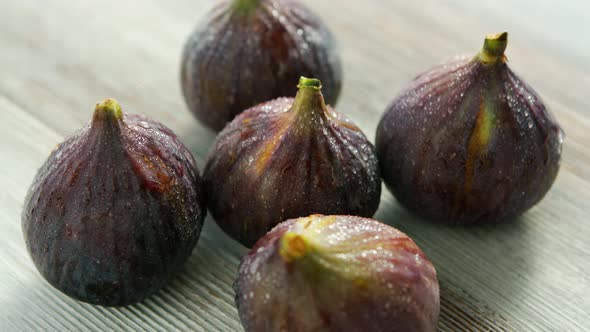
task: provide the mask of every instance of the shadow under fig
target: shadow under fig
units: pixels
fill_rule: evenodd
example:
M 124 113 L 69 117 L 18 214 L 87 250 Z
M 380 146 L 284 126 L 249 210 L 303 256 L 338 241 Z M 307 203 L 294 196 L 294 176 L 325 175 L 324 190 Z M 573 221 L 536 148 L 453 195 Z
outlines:
M 235 307 L 233 285 L 237 272 L 239 261 L 248 250 L 224 234 L 212 219 L 208 216 L 198 243 L 190 257 L 181 269 L 166 286 L 140 302 L 122 307 L 104 307 L 75 300 L 62 293 L 45 281 L 37 271 L 26 271 L 13 289 L 14 293 L 0 301 L 4 307 L 1 315 L 4 319 L 0 323 L 0 330 L 10 330 L 14 328 L 36 330 L 43 326 L 44 330 L 55 331 L 72 330 L 84 325 L 88 329 L 103 328 L 110 330 L 156 330 L 160 329 L 173 330 L 201 330 L 210 326 L 215 326 L 225 330 L 237 331 L 241 329 L 237 312 Z
M 153 295 L 138 303 L 127 307 L 119 308 L 106 308 L 106 310 L 138 312 L 142 316 L 164 311 L 171 315 L 166 324 L 177 330 L 195 329 L 201 330 L 210 326 L 224 330 L 239 331 L 241 327 L 234 300 L 235 296 L 233 286 L 241 257 L 246 254 L 247 249 L 224 234 L 211 217 L 207 217 L 197 245 L 192 254 L 182 268 L 174 277 L 169 284 Z
M 502 331 L 515 330 L 511 325 L 508 312 L 502 311 L 505 305 L 510 305 L 524 293 L 529 286 L 526 281 L 528 276 L 534 272 L 532 268 L 539 258 L 529 244 L 535 240 L 534 210 L 517 218 L 496 224 L 460 225 L 451 225 L 424 219 L 415 215 L 404 208 L 387 192 L 380 208 L 374 218 L 394 227 L 410 236 L 430 259 L 436 268 L 441 289 L 441 314 L 438 328 L 443 331 L 452 331 L 453 321 L 458 321 L 477 330 Z
M 177 275 L 164 291 L 168 288 L 180 290 L 184 288 L 205 298 L 216 298 L 215 301 L 221 300 L 227 303 L 231 304 L 233 312 L 234 300 L 233 284 L 237 275 L 239 263 L 242 257 L 247 253 L 248 249 L 225 234 L 214 221 L 211 217 L 207 217 L 199 241 L 192 254 Z

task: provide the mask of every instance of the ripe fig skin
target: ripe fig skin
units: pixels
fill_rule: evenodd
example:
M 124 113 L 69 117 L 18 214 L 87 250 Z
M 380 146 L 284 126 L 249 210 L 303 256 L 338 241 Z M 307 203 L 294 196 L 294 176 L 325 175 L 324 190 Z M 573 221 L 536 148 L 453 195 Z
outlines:
M 313 215 L 308 217 L 288 220 L 280 224 L 259 240 L 241 262 L 237 279 L 234 285 L 239 316 L 246 332 L 295 331 L 340 332 L 421 332 L 436 331 L 440 306 L 439 287 L 434 266 L 412 240 L 398 230 L 374 220 L 353 216 L 333 216 Z
M 43 277 L 53 286 L 67 295 L 79 300 L 103 306 L 123 306 L 142 300 L 164 286 L 182 266 L 196 245 L 206 213 L 203 188 L 193 156 L 170 129 L 143 116 L 123 114 L 117 102 L 108 98 L 96 107 L 91 123 L 74 135 L 68 138 L 55 149 L 38 172 L 28 192 L 22 215 L 22 227 L 27 247 L 35 265 Z
M 206 18 L 190 36 L 185 45 L 181 62 L 181 84 L 184 97 L 189 108 L 203 124 L 217 131 L 221 129 L 239 113 L 260 103 L 280 97 L 293 97 L 297 91 L 293 83 L 302 75 L 321 79 L 324 86 L 324 93 L 328 103 L 334 105 L 340 93 L 342 70 L 333 35 L 316 15 L 298 1 L 286 0 L 235 0 L 221 2 L 213 8 Z
M 375 149 L 359 128 L 348 119 L 324 104 L 319 80 L 308 79 L 319 86 L 302 86 L 295 99 L 291 98 L 280 98 L 254 107 L 237 116 L 218 136 L 209 154 L 203 175 L 209 202 L 209 209 L 216 222 L 226 233 L 246 246 L 250 247 L 280 221 L 316 213 L 329 214 L 351 214 L 369 217 L 375 213 L 380 201 L 381 181 Z
M 541 200 L 552 186 L 560 166 L 563 132 L 555 119 L 536 92 L 509 68 L 504 53 L 507 42 L 507 33 L 488 36 L 480 53 L 474 57 L 461 57 L 420 74 L 392 103 L 385 112 L 377 129 L 376 146 L 384 182 L 400 203 L 408 209 L 429 219 L 459 224 L 492 223 L 512 219 L 523 213 Z

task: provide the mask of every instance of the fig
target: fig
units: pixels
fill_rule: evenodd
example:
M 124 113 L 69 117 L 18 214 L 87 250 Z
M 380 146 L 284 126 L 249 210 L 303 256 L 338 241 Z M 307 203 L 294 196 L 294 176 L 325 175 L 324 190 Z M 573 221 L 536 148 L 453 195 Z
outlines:
M 58 146 L 39 170 L 27 194 L 22 215 L 22 226 L 27 248 L 37 269 L 50 284 L 67 295 L 82 301 L 105 306 L 120 306 L 139 301 L 155 292 L 168 282 L 181 267 L 197 243 L 205 215 L 203 186 L 193 157 L 189 151 L 168 128 L 143 116 L 124 114 L 116 100 L 107 99 L 97 104 L 90 124 Z
M 288 220 L 280 224 L 259 240 L 241 262 L 237 279 L 234 285 L 239 316 L 246 332 L 303 331 L 332 332 L 421 332 L 436 331 L 440 305 L 438 283 L 435 268 L 415 243 L 400 231 L 375 220 L 353 216 L 335 216 L 313 215 L 308 217 Z
M 326 100 L 332 105 L 338 100 L 341 84 L 341 65 L 332 34 L 319 18 L 306 7 L 297 1 L 289 0 L 225 0 L 215 6 L 188 39 L 185 45 L 181 62 L 181 82 L 184 98 L 189 108 L 201 122 L 213 129 L 219 131 L 238 114 L 248 108 L 275 98 L 295 95 L 297 89 L 292 85 L 300 76 L 317 77 L 323 81 Z
M 320 80 L 302 77 L 298 85 L 299 90 L 295 98 L 279 98 L 256 106 L 240 114 L 220 132 L 208 157 L 203 176 L 209 203 L 209 210 L 216 221 L 225 232 L 249 248 L 262 236 L 282 220 L 310 215 L 314 213 L 331 214 L 350 214 L 370 217 L 376 212 L 380 201 L 381 183 L 377 158 L 373 146 L 357 126 L 325 104 L 321 91 Z
M 537 93 L 509 68 L 505 54 L 507 43 L 507 32 L 486 36 L 482 50 L 474 57 L 460 57 L 418 75 L 385 111 L 378 126 L 376 137 L 376 147 L 384 182 L 400 203 L 411 211 L 433 220 L 460 224 L 491 223 L 513 219 L 540 201 L 551 187 L 559 170 L 563 135 L 562 130 Z

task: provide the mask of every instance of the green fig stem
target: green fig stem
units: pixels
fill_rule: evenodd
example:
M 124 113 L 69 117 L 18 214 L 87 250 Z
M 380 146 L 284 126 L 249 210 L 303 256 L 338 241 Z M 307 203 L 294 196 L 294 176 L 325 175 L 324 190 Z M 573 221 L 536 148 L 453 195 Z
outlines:
M 123 119 L 123 115 L 122 110 L 119 104 L 114 98 L 108 98 L 103 101 L 97 104 L 96 105 L 93 117 L 93 123 L 100 121 L 119 121 Z
M 311 125 L 319 117 L 325 117 L 327 113 L 327 107 L 323 96 L 321 92 L 322 85 L 320 79 L 301 77 L 298 86 L 299 90 L 295 98 L 292 108 L 306 124 Z
M 492 34 L 488 34 L 485 39 L 482 49 L 479 53 L 479 59 L 483 62 L 487 64 L 495 63 L 499 61 L 504 63 L 506 60 L 504 53 L 506 49 L 508 40 L 507 41 L 508 33 L 503 31 L 502 33 Z
M 306 256 L 310 251 L 310 243 L 301 235 L 290 231 L 285 233 L 281 239 L 279 253 L 284 260 L 288 263 L 298 260 Z
M 299 81 L 298 88 L 300 89 L 304 88 L 308 88 L 315 89 L 319 91 L 322 87 L 321 81 L 319 79 L 311 78 L 304 77 L 302 76 Z
M 234 0 L 232 6 L 232 7 L 235 12 L 247 14 L 255 10 L 258 6 L 260 4 L 261 0 Z

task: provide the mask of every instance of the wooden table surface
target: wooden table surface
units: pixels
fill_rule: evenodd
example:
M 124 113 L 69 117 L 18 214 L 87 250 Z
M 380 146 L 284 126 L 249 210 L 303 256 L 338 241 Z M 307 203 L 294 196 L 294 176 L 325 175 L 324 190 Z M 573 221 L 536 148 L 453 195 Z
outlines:
M 541 0 L 492 1 L 306 0 L 307 4 L 329 24 L 339 41 L 345 74 L 343 92 L 337 109 L 354 119 L 372 140 L 381 112 L 405 84 L 421 71 L 456 54 L 477 52 L 486 33 L 507 30 L 511 34 L 507 53 L 511 66 L 542 95 L 566 132 L 562 166 L 557 181 L 545 199 L 515 222 L 487 227 L 452 227 L 427 223 L 408 214 L 385 189 L 376 218 L 398 228 L 412 236 L 437 267 L 441 289 L 440 331 L 590 331 L 590 132 L 590 41 L 590 2 L 583 0 L 560 2 Z M 185 38 L 215 1 L 183 0 L 168 1 L 158 0 L 0 0 L 0 241 L 0 331 L 166 330 L 241 331 L 231 289 L 240 257 L 247 251 L 231 240 L 208 218 L 198 245 L 184 269 L 170 285 L 143 303 L 120 309 L 96 307 L 71 300 L 48 285 L 36 271 L 26 251 L 21 232 L 20 217 L 24 196 L 36 171 L 58 142 L 89 121 L 95 103 L 107 97 L 116 97 L 127 112 L 144 113 L 172 128 L 193 152 L 201 169 L 215 134 L 200 125 L 186 110 L 179 88 L 179 58 Z

